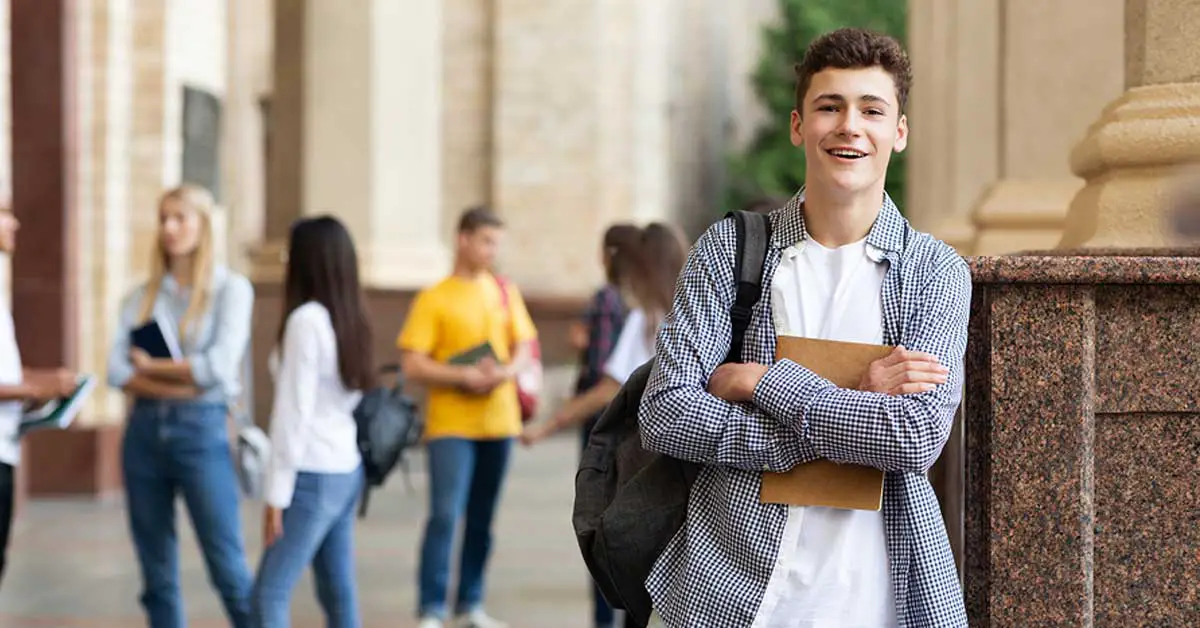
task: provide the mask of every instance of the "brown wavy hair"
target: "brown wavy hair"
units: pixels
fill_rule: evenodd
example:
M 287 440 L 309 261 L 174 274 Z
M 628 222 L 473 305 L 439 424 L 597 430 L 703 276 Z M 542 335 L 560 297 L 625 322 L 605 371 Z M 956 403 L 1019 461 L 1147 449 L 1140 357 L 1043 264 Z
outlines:
M 645 227 L 641 233 L 637 267 L 632 274 L 631 287 L 636 306 L 641 308 L 646 314 L 649 335 L 653 336 L 662 320 L 672 307 L 676 283 L 687 257 L 688 247 L 679 229 L 663 222 L 655 222 Z
M 809 45 L 801 62 L 795 65 L 796 78 L 795 99 L 796 111 L 803 115 L 804 99 L 810 86 L 813 75 L 827 68 L 850 69 L 880 67 L 891 75 L 896 87 L 900 115 L 905 112 L 912 81 L 912 72 L 909 58 L 902 45 L 894 38 L 888 35 L 860 28 L 841 28 L 820 36 Z

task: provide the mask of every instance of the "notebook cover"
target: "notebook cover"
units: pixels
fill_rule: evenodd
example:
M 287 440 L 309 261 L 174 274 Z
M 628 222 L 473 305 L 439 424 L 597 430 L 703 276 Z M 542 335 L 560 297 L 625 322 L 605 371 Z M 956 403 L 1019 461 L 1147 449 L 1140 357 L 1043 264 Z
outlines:
M 819 506 L 846 509 L 881 510 L 884 472 L 871 467 L 819 460 L 800 465 L 785 473 L 763 473 L 759 500 L 764 503 L 777 503 L 798 506 Z M 894 347 L 889 346 L 824 340 L 781 335 L 777 340 L 776 358 L 790 360 L 805 367 L 842 388 L 855 389 L 871 362 L 890 354 Z

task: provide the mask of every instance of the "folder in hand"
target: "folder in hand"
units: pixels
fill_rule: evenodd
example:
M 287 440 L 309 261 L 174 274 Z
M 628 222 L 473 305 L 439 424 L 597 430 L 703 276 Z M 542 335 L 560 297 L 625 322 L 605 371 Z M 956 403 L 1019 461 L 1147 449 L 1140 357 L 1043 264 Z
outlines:
M 78 378 L 77 386 L 74 391 L 66 397 L 50 401 L 36 408 L 23 412 L 17 435 L 22 436 L 30 432 L 45 429 L 65 429 L 69 426 L 82 408 L 83 404 L 94 388 L 96 383 L 95 377 L 91 375 L 83 375 Z
M 162 317 L 155 316 L 148 322 L 130 331 L 130 341 L 132 346 L 143 350 L 152 358 L 178 360 L 182 359 L 182 352 L 179 345 L 174 328 Z
M 785 473 L 763 472 L 759 500 L 764 503 L 777 503 L 798 506 L 819 506 L 845 509 L 881 510 L 884 472 L 871 467 L 818 460 L 797 466 Z M 779 336 L 777 340 L 776 359 L 788 359 L 807 368 L 842 388 L 855 389 L 870 364 L 892 352 L 895 347 L 879 345 L 823 340 L 790 336 Z
M 472 348 L 452 356 L 448 360 L 449 364 L 465 366 L 473 365 L 481 361 L 486 358 L 490 358 L 498 362 L 496 354 L 489 342 L 485 342 Z

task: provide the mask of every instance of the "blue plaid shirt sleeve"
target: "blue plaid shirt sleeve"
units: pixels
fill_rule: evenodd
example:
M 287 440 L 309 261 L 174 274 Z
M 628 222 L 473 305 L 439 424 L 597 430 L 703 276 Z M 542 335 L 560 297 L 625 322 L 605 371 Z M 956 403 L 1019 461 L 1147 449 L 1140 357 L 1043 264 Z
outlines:
M 732 221 L 724 220 L 711 227 L 693 247 L 677 283 L 672 311 L 667 316 L 657 338 L 656 361 L 641 401 L 639 416 L 643 446 L 652 451 L 694 462 L 726 466 L 753 471 L 786 471 L 797 465 L 817 458 L 812 448 L 803 444 L 800 433 L 751 404 L 734 404 L 706 392 L 707 379 L 724 358 L 730 346 L 732 328 L 729 316 L 734 284 L 732 269 L 735 242 Z
M 754 402 L 772 416 L 793 429 L 815 448 L 819 456 L 836 462 L 865 465 L 889 471 L 925 472 L 934 464 L 947 439 L 961 395 L 971 292 L 971 280 L 968 265 L 954 254 L 943 259 L 921 293 L 917 314 L 905 328 L 901 344 L 909 349 L 934 354 L 949 370 L 947 381 L 929 392 L 897 396 L 838 388 L 795 362 L 781 360 L 772 366 L 756 388 Z

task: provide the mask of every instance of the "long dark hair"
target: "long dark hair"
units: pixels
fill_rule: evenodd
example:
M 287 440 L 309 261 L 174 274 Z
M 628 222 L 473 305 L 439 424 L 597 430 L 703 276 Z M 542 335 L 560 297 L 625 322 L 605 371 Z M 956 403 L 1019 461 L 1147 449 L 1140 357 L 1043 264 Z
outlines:
M 359 278 L 358 259 L 352 239 L 342 223 L 330 215 L 298 220 L 293 224 L 290 234 L 284 293 L 284 306 L 279 329 L 279 340 L 281 344 L 287 319 L 295 309 L 310 301 L 318 302 L 328 310 L 336 338 L 339 370 L 343 384 L 350 390 L 364 390 L 374 385 L 374 368 L 372 352 L 373 334 Z
M 648 324 L 652 325 L 651 334 L 672 306 L 676 281 L 686 260 L 687 246 L 682 235 L 677 228 L 665 223 L 655 222 L 645 227 L 642 231 L 639 253 L 639 269 L 632 275 L 635 300 L 646 313 Z

